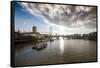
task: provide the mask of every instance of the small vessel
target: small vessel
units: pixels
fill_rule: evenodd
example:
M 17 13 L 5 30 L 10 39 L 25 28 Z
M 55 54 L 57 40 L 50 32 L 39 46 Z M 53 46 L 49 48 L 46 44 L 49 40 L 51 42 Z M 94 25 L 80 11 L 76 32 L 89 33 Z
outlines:
M 50 41 L 55 41 L 52 39 L 50 39 Z
M 47 47 L 47 43 L 43 43 L 41 44 L 36 47 L 36 50 L 40 50 L 46 47 Z
M 40 44 L 33 46 L 32 49 L 40 50 L 46 47 L 47 47 L 47 43 L 40 43 Z

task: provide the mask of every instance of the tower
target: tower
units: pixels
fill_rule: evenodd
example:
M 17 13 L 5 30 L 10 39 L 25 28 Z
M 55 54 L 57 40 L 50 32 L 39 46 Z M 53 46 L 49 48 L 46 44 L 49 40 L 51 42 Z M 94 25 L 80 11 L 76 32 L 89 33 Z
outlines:
M 37 27 L 35 26 L 33 26 L 32 30 L 33 32 L 37 32 Z

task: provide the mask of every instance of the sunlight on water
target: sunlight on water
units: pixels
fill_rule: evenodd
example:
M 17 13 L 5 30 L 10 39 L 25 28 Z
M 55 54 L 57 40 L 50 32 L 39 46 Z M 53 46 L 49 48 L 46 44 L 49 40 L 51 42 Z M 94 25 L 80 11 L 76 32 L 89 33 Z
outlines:
M 60 54 L 63 55 L 64 51 L 64 41 L 62 37 L 60 37 Z
M 96 41 L 83 40 L 79 39 L 72 39 L 68 40 L 62 38 L 64 37 L 59 37 L 59 40 L 55 40 L 51 42 L 49 40 L 48 43 L 49 43 L 46 48 L 42 49 L 43 50 L 38 50 L 32 49 L 33 45 L 33 43 L 21 44 L 16 44 L 15 53 L 15 65 L 17 66 L 32 65 L 47 64 L 53 64 L 62 63 L 83 62 L 92 61 L 96 61 L 97 52 L 96 49 L 97 45 L 96 47 Z

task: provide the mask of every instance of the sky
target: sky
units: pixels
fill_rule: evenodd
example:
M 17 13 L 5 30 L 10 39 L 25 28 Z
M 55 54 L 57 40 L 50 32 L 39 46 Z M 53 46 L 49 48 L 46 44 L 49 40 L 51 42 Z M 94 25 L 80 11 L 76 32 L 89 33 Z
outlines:
M 56 34 L 76 34 L 74 33 L 82 34 L 84 33 L 85 34 L 96 31 L 96 27 L 97 21 L 96 23 L 97 18 L 96 14 L 97 16 L 96 11 L 97 13 L 96 8 L 95 6 L 87 6 L 71 5 L 64 5 L 50 4 L 36 3 L 20 2 L 15 2 L 15 31 L 21 30 L 19 31 L 24 32 L 30 32 L 32 31 L 32 27 L 35 26 L 37 27 L 37 31 L 41 33 L 50 33 L 50 26 L 52 29 L 52 33 L 54 34 L 58 33 Z

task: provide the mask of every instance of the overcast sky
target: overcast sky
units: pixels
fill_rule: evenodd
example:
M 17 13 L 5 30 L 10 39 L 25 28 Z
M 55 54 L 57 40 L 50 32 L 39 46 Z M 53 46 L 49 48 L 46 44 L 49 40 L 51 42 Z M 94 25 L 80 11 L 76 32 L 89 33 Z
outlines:
M 53 30 L 54 33 L 58 32 L 60 34 L 66 34 L 81 33 L 87 33 L 91 32 L 96 31 L 96 23 L 97 25 L 96 19 L 97 15 L 96 17 L 96 7 L 94 6 L 95 7 L 91 6 L 85 6 L 69 5 L 65 5 L 49 4 L 32 3 L 22 2 L 17 3 L 23 8 L 20 8 L 24 11 L 22 12 L 26 12 L 33 16 L 34 18 L 37 17 L 40 19 L 42 19 L 41 23 L 39 24 L 43 23 L 47 24 L 48 27 L 50 26 L 48 25 L 52 26 Z M 47 27 L 45 28 L 43 29 L 45 30 Z M 17 10 L 16 14 L 18 12 Z M 41 29 L 40 30 L 41 32 Z

